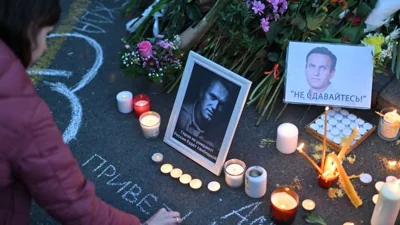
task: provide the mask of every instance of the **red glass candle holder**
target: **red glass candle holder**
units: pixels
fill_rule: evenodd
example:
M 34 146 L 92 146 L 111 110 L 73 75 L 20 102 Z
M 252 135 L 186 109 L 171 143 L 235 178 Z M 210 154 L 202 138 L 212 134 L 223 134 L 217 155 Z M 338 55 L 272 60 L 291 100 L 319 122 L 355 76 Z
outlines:
M 287 187 L 278 187 L 271 195 L 271 208 L 270 206 L 271 214 L 271 218 L 276 225 L 290 225 L 294 222 L 296 215 L 299 202 L 299 197 L 295 191 Z
M 138 118 L 145 112 L 151 111 L 150 110 L 150 97 L 147 95 L 143 94 L 139 94 L 135 96 L 134 96 L 133 100 L 133 104 L 136 117 L 138 117 Z
M 335 176 L 325 177 L 321 175 L 319 175 L 318 178 L 318 183 L 320 187 L 324 189 L 328 189 L 332 186 L 333 182 L 337 181 L 338 175 Z
M 324 176 L 317 171 L 316 170 L 317 175 L 318 183 L 321 188 L 325 189 L 329 189 L 332 185 L 337 179 L 338 177 L 338 173 L 336 172 L 335 171 L 336 175 L 334 176 Z M 318 163 L 318 166 L 320 166 L 320 163 Z

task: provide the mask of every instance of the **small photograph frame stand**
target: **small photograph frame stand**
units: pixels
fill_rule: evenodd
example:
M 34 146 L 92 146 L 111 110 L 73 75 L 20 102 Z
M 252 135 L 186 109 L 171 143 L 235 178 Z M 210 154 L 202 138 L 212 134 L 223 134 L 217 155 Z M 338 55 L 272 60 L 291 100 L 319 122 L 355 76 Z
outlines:
M 356 137 L 346 153 L 346 155 L 353 151 L 357 147 L 369 136 L 376 130 L 377 126 L 370 123 L 359 117 L 354 114 L 349 113 L 346 109 L 336 108 L 328 110 L 327 136 L 326 141 L 329 147 L 339 153 L 342 147 L 341 143 L 343 138 L 347 138 L 350 136 L 352 129 L 356 126 L 360 127 L 358 133 Z M 313 136 L 322 142 L 324 137 L 324 125 L 325 113 L 322 113 L 305 127 L 306 132 Z

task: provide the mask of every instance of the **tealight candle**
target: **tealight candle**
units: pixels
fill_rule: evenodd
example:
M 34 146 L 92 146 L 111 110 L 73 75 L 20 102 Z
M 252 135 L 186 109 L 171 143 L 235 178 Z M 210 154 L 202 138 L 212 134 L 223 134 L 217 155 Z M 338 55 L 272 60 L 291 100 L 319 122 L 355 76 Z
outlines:
M 376 204 L 379 196 L 378 194 L 375 194 L 372 199 L 373 203 Z
M 349 111 L 344 109 L 342 109 L 341 111 L 340 109 L 340 115 L 341 113 L 344 117 L 345 116 L 349 115 Z
M 192 179 L 192 177 L 188 174 L 184 174 L 179 177 L 179 181 L 183 184 L 189 184 Z
M 355 122 L 360 126 L 362 126 L 365 122 L 363 119 L 359 118 L 357 118 Z
M 140 123 L 143 133 L 146 138 L 151 139 L 156 138 L 159 134 L 160 120 L 161 122 L 160 116 L 158 113 L 151 111 L 150 111 L 142 114 L 139 119 Z
M 168 174 L 172 171 L 173 167 L 171 164 L 163 164 L 160 169 L 163 174 Z
M 396 182 L 398 179 L 394 176 L 390 176 L 392 175 L 386 177 L 386 182 Z
M 317 123 L 313 123 L 309 126 L 314 130 L 318 130 L 319 129 L 319 125 L 315 124 Z
M 335 119 L 333 118 L 329 120 L 328 123 L 333 126 L 336 126 L 338 123 L 339 122 Z
M 317 125 L 322 126 L 324 125 L 324 120 L 322 119 L 317 119 L 315 122 Z M 324 116 L 324 118 L 325 118 L 325 117 Z
M 342 109 L 339 107 L 333 107 L 332 110 L 336 111 L 334 112 L 338 112 Z
M 328 110 L 328 115 L 331 117 L 335 117 L 336 115 L 336 111 L 331 109 L 332 110 Z
M 385 183 L 386 182 L 380 181 L 375 184 L 375 188 L 377 191 L 379 193 L 382 187 Z
M 178 168 L 174 168 L 170 173 L 171 177 L 175 178 L 176 179 L 181 177 L 183 173 L 183 172 L 182 170 Z
M 357 119 L 357 116 L 353 114 L 349 114 L 347 117 L 349 120 L 354 121 Z
M 307 199 L 303 201 L 302 204 L 303 208 L 308 211 L 312 211 L 315 207 L 316 205 L 314 201 L 310 199 Z
M 163 155 L 160 153 L 154 153 L 152 156 L 152 161 L 156 163 L 161 163 L 163 160 Z
M 364 184 L 368 184 L 372 182 L 372 176 L 370 174 L 364 173 L 362 174 L 361 174 L 359 178 L 362 183 Z
M 133 103 L 135 112 L 135 114 L 138 118 L 145 112 L 150 111 L 150 100 L 149 96 L 148 96 L 144 94 L 138 94 L 140 95 L 136 95 L 133 99 Z
M 397 161 L 393 160 L 389 160 L 391 161 L 388 161 L 388 166 L 391 167 L 395 167 L 397 165 Z
M 343 115 L 339 114 L 337 114 L 333 117 L 338 121 L 341 121 L 343 119 Z
M 202 183 L 200 179 L 194 179 L 190 181 L 190 184 L 189 184 L 192 189 L 199 189 L 202 185 Z
M 390 141 L 396 140 L 399 136 L 400 135 L 399 128 L 400 120 L 400 116 L 397 112 L 397 109 L 393 108 L 386 108 L 381 111 L 381 114 L 385 115 L 383 116 L 385 117 L 380 117 L 380 120 L 378 128 L 378 133 L 381 138 L 385 140 Z
M 367 131 L 364 127 L 360 127 L 362 128 L 359 128 L 358 132 L 360 135 L 364 135 L 368 132 Z
M 116 97 L 117 101 L 118 110 L 122 113 L 128 113 L 132 112 L 133 108 L 132 103 L 132 93 L 128 91 L 123 91 L 119 93 L 118 93 Z
M 296 151 L 296 150 L 298 143 L 298 129 L 294 124 L 288 123 L 283 123 L 278 127 L 277 132 L 276 148 L 282 153 L 285 154 L 290 154 Z
M 289 188 L 285 187 L 278 187 L 271 195 L 271 219 L 277 224 L 292 224 L 294 221 L 296 216 L 299 199 L 297 193 L 293 190 Z
M 345 126 L 346 126 L 350 125 L 351 121 L 349 119 L 345 118 L 341 121 Z
M 364 128 L 368 131 L 372 129 L 374 127 L 369 123 L 364 123 L 363 125 L 363 129 Z
M 346 222 L 342 225 L 356 225 L 354 223 L 350 222 Z
M 338 123 L 336 126 L 336 128 L 340 131 L 344 130 L 345 129 L 345 125 L 341 123 Z
M 212 191 L 210 192 L 215 192 L 219 190 L 220 189 L 220 185 L 219 182 L 215 181 L 211 181 L 208 185 L 207 188 L 208 186 L 208 190 Z
M 241 186 L 244 182 L 244 173 L 246 169 L 246 166 L 244 162 L 240 160 L 236 159 L 233 159 L 229 160 L 224 164 L 225 180 L 229 187 L 236 188 Z

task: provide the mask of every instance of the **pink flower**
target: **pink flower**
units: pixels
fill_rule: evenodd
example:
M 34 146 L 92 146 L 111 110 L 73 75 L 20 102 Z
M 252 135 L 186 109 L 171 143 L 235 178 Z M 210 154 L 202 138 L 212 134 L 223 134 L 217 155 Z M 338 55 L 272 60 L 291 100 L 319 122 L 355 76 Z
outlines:
M 264 13 L 265 5 L 260 1 L 256 1 L 254 0 L 252 4 L 253 4 L 253 5 L 252 9 L 254 13 L 260 15 Z
M 125 45 L 125 48 L 128 49 L 131 47 L 129 45 Z
M 148 57 L 153 55 L 152 50 L 152 46 L 150 42 L 148 41 L 143 41 L 141 42 L 137 45 L 139 49 L 140 54 L 144 57 Z
M 261 20 L 261 26 L 264 32 L 268 32 L 270 28 L 269 26 L 269 22 L 268 19 L 264 18 L 263 18 Z
M 159 41 L 156 43 L 156 44 L 165 49 L 172 49 L 173 47 L 171 44 L 165 41 L 161 41 L 163 40 Z

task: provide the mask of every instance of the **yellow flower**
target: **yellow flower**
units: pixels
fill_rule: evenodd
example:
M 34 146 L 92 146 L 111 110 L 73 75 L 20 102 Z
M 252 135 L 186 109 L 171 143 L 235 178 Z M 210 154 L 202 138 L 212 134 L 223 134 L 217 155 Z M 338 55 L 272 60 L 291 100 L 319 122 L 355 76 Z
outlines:
M 377 55 L 381 53 L 382 52 L 382 48 L 381 47 L 385 40 L 386 39 L 382 36 L 381 35 L 377 36 L 373 36 L 367 37 L 363 39 L 364 44 L 367 45 L 374 47 L 374 54 Z

